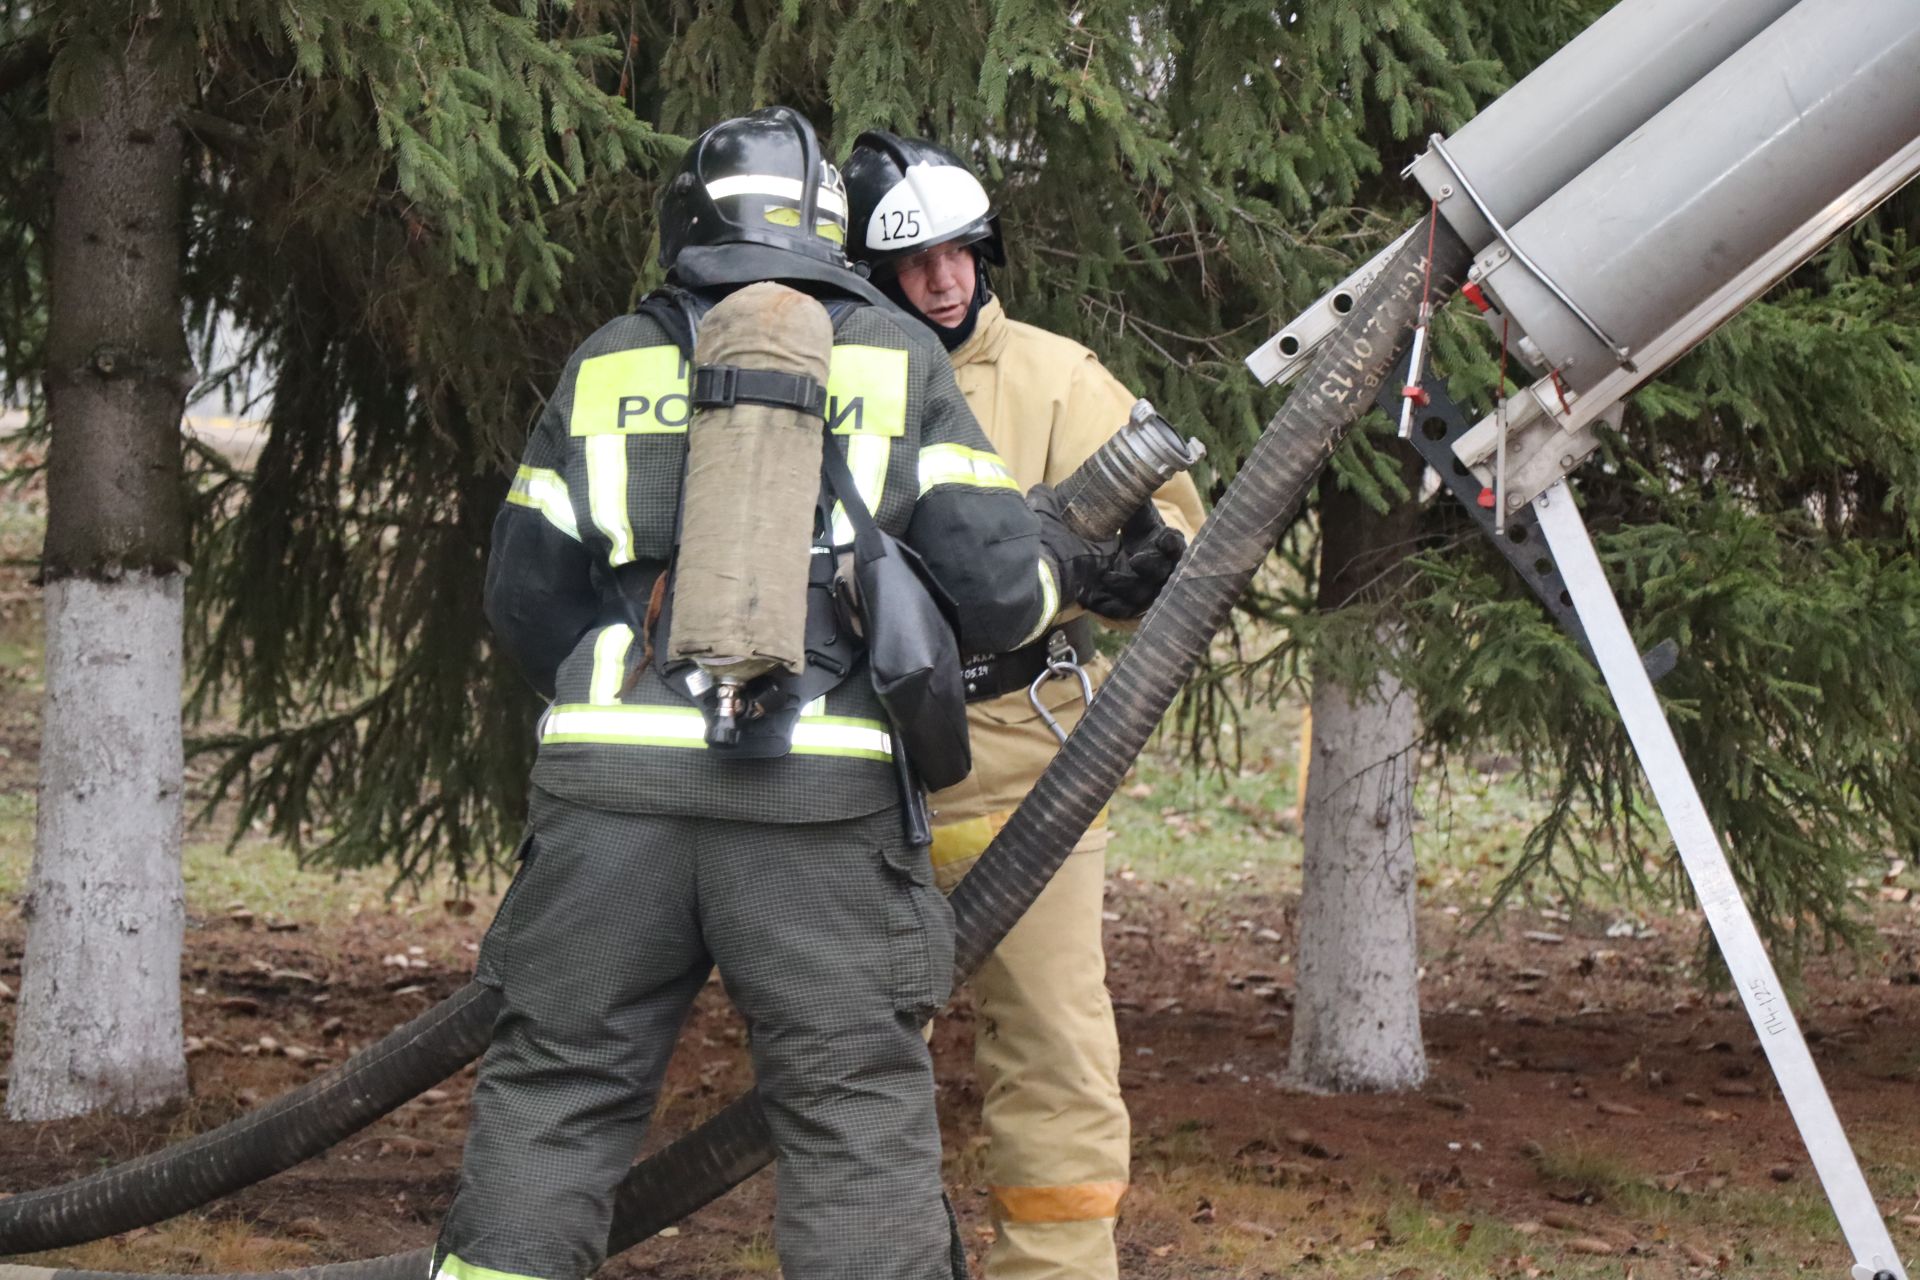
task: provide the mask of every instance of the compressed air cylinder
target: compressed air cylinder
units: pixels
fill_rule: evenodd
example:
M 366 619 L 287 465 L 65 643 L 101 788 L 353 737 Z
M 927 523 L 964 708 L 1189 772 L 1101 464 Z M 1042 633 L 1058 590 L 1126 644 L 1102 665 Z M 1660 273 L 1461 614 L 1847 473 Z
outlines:
M 693 660 L 715 678 L 742 683 L 777 668 L 797 674 L 804 666 L 808 580 L 816 501 L 820 490 L 824 431 L 821 417 L 794 409 L 739 402 L 727 408 L 699 408 L 689 424 L 688 461 L 668 657 Z M 833 339 L 831 320 L 819 301 L 786 286 L 764 281 L 739 289 L 712 308 L 701 322 L 696 341 L 695 363 L 802 374 L 825 387 Z
M 1447 150 L 1494 218 L 1509 228 L 1793 8 L 1797 0 L 1623 0 L 1444 142 Z M 1495 235 L 1455 173 L 1431 150 L 1415 163 L 1410 171 L 1471 250 L 1479 252 Z M 1898 0 L 1889 9 L 1908 7 Z
M 1477 270 L 1503 310 L 1559 371 L 1565 391 L 1582 393 L 1627 364 L 1649 375 L 1648 362 L 1671 357 L 1675 333 L 1696 340 L 1694 318 L 1715 310 L 1716 297 L 1756 293 L 1920 167 L 1920 4 L 1912 0 L 1804 0 L 1509 230 L 1514 244 L 1537 271 L 1497 244 L 1481 253 Z

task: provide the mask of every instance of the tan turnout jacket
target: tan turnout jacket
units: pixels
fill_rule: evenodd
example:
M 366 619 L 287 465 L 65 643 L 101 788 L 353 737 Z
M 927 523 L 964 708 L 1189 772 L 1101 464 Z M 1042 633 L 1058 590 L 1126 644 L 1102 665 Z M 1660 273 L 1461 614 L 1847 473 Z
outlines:
M 1068 338 L 1007 318 L 997 297 L 983 306 L 974 334 L 952 354 L 957 383 L 989 440 L 1022 488 L 1060 482 L 1124 425 L 1136 397 L 1100 364 L 1091 351 Z M 1015 808 L 1059 749 L 1057 741 L 1035 712 L 1022 690 L 968 708 L 975 769 L 966 780 L 932 797 L 937 835 L 933 857 L 945 883 L 970 864 Z M 1154 499 L 1164 519 L 1192 538 L 1204 518 L 1199 496 L 1190 478 L 1182 475 L 1162 488 Z M 1043 686 L 1043 701 L 1069 732 L 1083 711 L 1076 681 L 1054 681 Z M 1104 661 L 1087 662 L 1097 686 L 1108 670 Z

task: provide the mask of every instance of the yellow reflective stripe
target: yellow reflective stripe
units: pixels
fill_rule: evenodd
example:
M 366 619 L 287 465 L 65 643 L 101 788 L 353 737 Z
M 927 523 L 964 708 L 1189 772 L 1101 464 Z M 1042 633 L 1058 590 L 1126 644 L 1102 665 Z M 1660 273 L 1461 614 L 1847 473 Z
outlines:
M 933 828 L 930 861 L 937 869 L 979 857 L 1012 818 L 1013 811 L 994 811 L 986 814 Z M 1103 806 L 1088 825 L 1089 832 L 1100 828 L 1107 823 L 1110 806 Z
M 607 538 L 610 545 L 609 563 L 615 567 L 635 559 L 632 528 L 627 503 L 627 441 L 622 435 L 605 434 L 588 437 L 584 442 L 590 517 L 595 527 Z
M 832 349 L 828 374 L 826 422 L 835 435 L 900 437 L 905 433 L 909 364 L 907 350 L 854 344 L 836 344 Z
M 933 444 L 920 449 L 918 465 L 919 491 L 922 496 L 938 485 L 950 484 L 984 488 L 1003 488 L 1019 492 L 1019 485 L 999 456 L 991 451 L 974 449 L 958 444 Z
M 578 542 L 580 536 L 565 483 L 558 471 L 521 465 L 506 497 L 508 502 L 538 511 L 558 530 Z
M 569 435 L 577 437 L 642 434 L 685 434 L 692 412 L 689 390 L 691 371 L 676 347 L 669 345 L 618 351 L 584 360 L 577 370 L 569 419 Z
M 993 1220 L 1011 1223 L 1059 1223 L 1114 1218 L 1128 1185 L 1124 1180 L 1043 1186 L 991 1186 Z
M 856 487 L 870 515 L 877 516 L 884 492 L 892 445 L 891 439 L 883 435 L 854 435 L 847 438 L 846 459 Z M 833 540 L 836 545 L 850 544 L 854 539 L 855 533 L 842 503 L 836 501 L 833 512 Z
M 442 1260 L 433 1280 L 540 1280 L 540 1278 L 485 1267 L 466 1262 L 450 1253 Z
M 1018 644 L 1023 646 L 1037 640 L 1050 626 L 1059 610 L 1059 595 L 1057 583 L 1051 564 L 1043 557 L 1039 560 L 1038 565 L 1041 587 L 1041 611 L 1036 625 Z
M 691 707 L 569 704 L 554 706 L 544 719 L 542 743 L 586 743 L 681 747 L 705 750 L 705 723 L 698 709 Z M 791 748 L 794 753 L 891 760 L 891 735 L 879 721 L 848 717 L 820 715 L 802 717 L 793 730 Z
M 625 624 L 616 624 L 604 628 L 595 641 L 589 698 L 593 705 L 617 705 L 625 675 L 627 658 L 634 636 L 633 629 Z
M 706 746 L 704 722 L 700 712 L 692 707 L 599 706 L 582 704 L 557 705 L 545 716 L 542 743 L 598 743 L 689 747 L 702 749 Z
M 976 858 L 982 853 L 1005 824 L 1009 814 L 994 813 L 935 828 L 929 852 L 932 866 L 941 867 Z

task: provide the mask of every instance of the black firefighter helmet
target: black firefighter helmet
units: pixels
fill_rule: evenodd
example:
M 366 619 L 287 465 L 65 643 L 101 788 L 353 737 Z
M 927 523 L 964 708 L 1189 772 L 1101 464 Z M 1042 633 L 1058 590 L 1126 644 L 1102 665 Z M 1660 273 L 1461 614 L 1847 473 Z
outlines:
M 838 170 L 823 158 L 814 130 L 806 118 L 789 107 L 774 106 L 716 124 L 693 140 L 659 201 L 660 263 L 671 271 L 710 276 L 721 257 L 703 251 L 755 246 L 801 256 L 818 267 L 800 274 L 815 275 L 819 267 L 849 269 L 844 247 L 847 227 L 847 197 Z M 765 264 L 765 253 L 736 254 Z M 775 272 L 749 278 L 773 278 L 785 272 Z
M 980 181 L 956 155 L 931 141 L 901 138 L 887 131 L 871 130 L 859 135 L 846 164 L 845 176 L 850 205 L 848 253 L 878 276 L 890 274 L 901 259 L 941 244 L 974 245 L 989 264 L 1002 265 L 1004 256 L 997 212 Z

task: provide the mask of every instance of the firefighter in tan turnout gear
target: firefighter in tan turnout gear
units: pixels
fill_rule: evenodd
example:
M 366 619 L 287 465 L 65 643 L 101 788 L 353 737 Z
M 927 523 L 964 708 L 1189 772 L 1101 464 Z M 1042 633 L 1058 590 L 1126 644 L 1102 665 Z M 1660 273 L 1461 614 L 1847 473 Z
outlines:
M 584 1280 L 604 1259 L 614 1186 L 637 1154 L 679 1027 L 714 966 L 749 1027 L 753 1065 L 778 1161 L 776 1245 L 787 1280 L 944 1280 L 965 1268 L 942 1192 L 932 1073 L 918 1025 L 948 998 L 953 920 L 904 819 L 921 797 L 901 782 L 896 747 L 916 729 L 887 721 L 874 665 L 888 617 L 849 618 L 838 568 L 881 532 L 913 550 L 957 606 L 963 645 L 1012 649 L 1038 635 L 1114 561 L 1062 527 L 1040 492 L 1033 511 L 974 423 L 939 345 L 847 267 L 845 191 L 803 117 L 775 107 L 715 126 L 693 143 L 661 197 L 660 238 L 669 286 L 600 329 L 575 352 L 534 431 L 494 534 L 485 605 L 501 646 L 553 704 L 542 719 L 524 862 L 483 945 L 477 978 L 502 992 L 502 1010 L 479 1074 L 460 1185 L 435 1253 L 434 1280 Z M 735 619 L 711 607 L 748 579 L 763 586 L 792 571 L 778 599 L 750 593 Z M 805 634 L 775 635 L 782 613 Z M 728 454 L 727 431 L 752 436 Z
M 986 1261 L 989 1280 L 1111 1280 L 1118 1275 L 1113 1230 L 1129 1174 L 1129 1123 L 1118 1085 L 1119 1052 L 1101 938 L 1106 829 L 1104 812 L 1036 902 L 972 980 L 978 1011 L 976 1054 L 988 1138 L 987 1171 L 996 1236 Z M 998 220 L 979 181 L 955 156 L 934 144 L 873 131 L 860 136 L 847 163 L 852 257 L 867 264 L 879 290 L 930 325 L 949 351 L 959 386 L 994 447 L 1022 487 L 1061 482 L 1126 423 L 1135 398 L 1084 346 L 1007 317 L 989 288 L 985 266 L 1003 262 Z M 1029 686 L 1051 660 L 1070 652 L 1099 679 L 1091 617 L 1070 613 L 1043 637 L 1013 654 L 969 661 L 968 678 L 974 770 L 965 781 L 934 796 L 934 871 L 943 890 L 958 884 L 1052 759 L 1061 742 L 1029 699 Z M 1116 565 L 1085 598 L 1090 608 L 1115 620 L 1136 617 L 1149 606 L 1203 517 L 1198 494 L 1184 474 L 1155 494 L 1158 517 L 1131 523 Z M 1037 697 L 1062 730 L 1070 731 L 1085 709 L 1077 680 L 1043 680 Z

